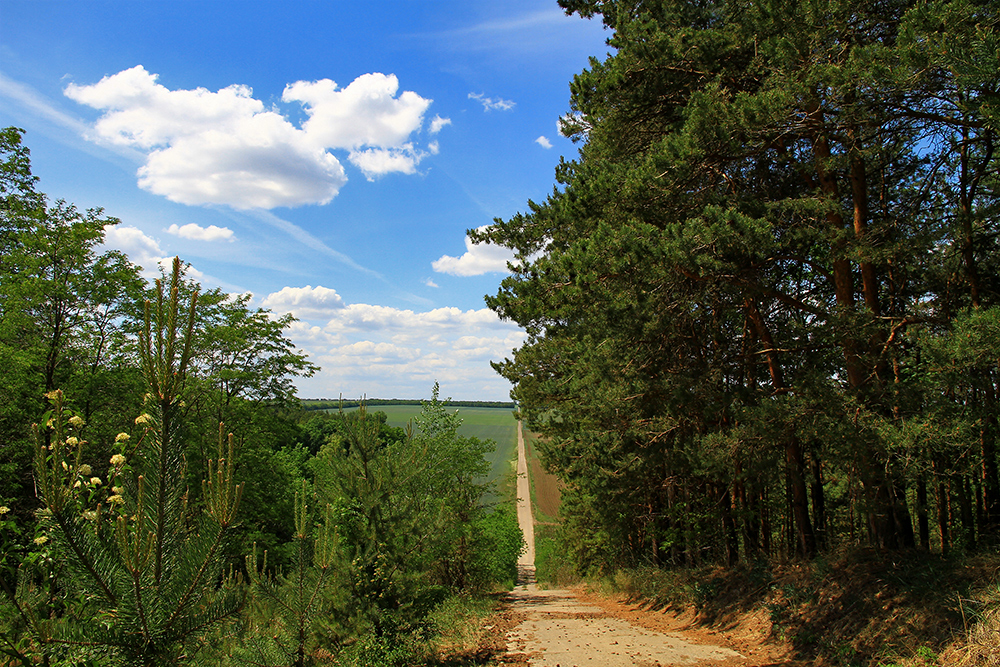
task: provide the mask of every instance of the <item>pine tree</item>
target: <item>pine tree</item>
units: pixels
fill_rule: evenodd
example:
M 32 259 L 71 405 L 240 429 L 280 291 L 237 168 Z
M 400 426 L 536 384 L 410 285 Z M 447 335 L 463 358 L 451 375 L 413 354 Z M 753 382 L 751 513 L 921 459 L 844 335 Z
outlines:
M 179 259 L 175 259 L 169 288 L 157 280 L 157 301 L 146 306 L 146 324 L 140 336 L 140 355 L 148 387 L 147 412 L 136 418 L 137 443 L 127 432 L 117 436 L 118 453 L 112 456 L 105 481 L 81 461 L 85 442 L 75 435 L 84 421 L 71 413 L 60 389 L 49 393 L 52 409 L 43 425 L 36 427 L 35 471 L 42 503 L 43 534 L 35 543 L 50 542 L 53 554 L 62 564 L 58 582 L 67 608 L 61 613 L 39 614 L 24 596 L 30 587 L 24 584 L 15 603 L 47 656 L 69 649 L 105 655 L 123 664 L 147 667 L 184 663 L 198 648 L 192 641 L 217 622 L 240 611 L 246 595 L 238 577 L 226 572 L 222 549 L 235 523 L 243 485 L 235 484 L 232 435 L 227 438 L 220 423 L 216 458 L 210 461 L 202 492 L 202 507 L 188 507 L 184 476 L 181 411 L 186 372 L 189 368 L 196 293 L 185 310 L 178 295 L 182 271 Z
M 303 480 L 301 492 L 295 493 L 295 559 L 290 573 L 268 573 L 266 550 L 262 560 L 258 561 L 256 544 L 247 560 L 246 567 L 252 587 L 253 602 L 246 632 L 235 657 L 243 664 L 273 667 L 291 665 L 299 667 L 321 663 L 319 643 L 321 619 L 333 609 L 335 591 L 343 584 L 341 580 L 347 568 L 340 562 L 339 537 L 333 524 L 330 505 L 325 506 L 322 522 L 316 525 L 308 507 L 308 498 L 312 496 Z

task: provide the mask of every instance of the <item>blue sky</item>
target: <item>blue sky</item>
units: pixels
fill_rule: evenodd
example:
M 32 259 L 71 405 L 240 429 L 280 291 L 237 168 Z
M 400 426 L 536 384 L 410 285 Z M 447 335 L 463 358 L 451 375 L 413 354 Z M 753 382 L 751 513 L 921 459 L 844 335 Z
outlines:
M 465 231 L 526 209 L 528 199 L 543 200 L 552 189 L 559 157 L 575 158 L 576 146 L 558 134 L 557 119 L 567 112 L 571 76 L 608 51 L 600 22 L 565 16 L 554 0 L 345 2 L 217 0 L 195 1 L 0 0 L 0 126 L 22 126 L 42 192 L 84 208 L 99 207 L 123 222 L 108 233 L 108 245 L 125 251 L 153 276 L 158 262 L 179 254 L 204 286 L 254 295 L 254 304 L 300 318 L 287 334 L 323 371 L 298 383 L 302 397 L 426 397 L 437 380 L 443 395 L 461 399 L 506 400 L 510 386 L 488 366 L 522 343 L 524 333 L 486 310 L 482 296 L 495 293 L 506 268 L 503 249 L 469 246 Z

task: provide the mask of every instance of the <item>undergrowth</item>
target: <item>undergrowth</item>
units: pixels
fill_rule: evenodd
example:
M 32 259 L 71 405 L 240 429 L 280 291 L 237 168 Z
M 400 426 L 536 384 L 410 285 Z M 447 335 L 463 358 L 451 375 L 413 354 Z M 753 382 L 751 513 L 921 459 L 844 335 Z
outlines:
M 854 549 L 821 557 L 809 563 L 777 563 L 763 559 L 731 568 L 712 566 L 666 570 L 651 568 L 623 570 L 589 583 L 603 592 L 619 594 L 655 610 L 694 611 L 700 624 L 717 629 L 753 628 L 762 640 L 785 645 L 790 660 L 840 667 L 916 667 L 926 665 L 954 667 L 1000 667 L 1000 590 L 997 578 L 1000 556 L 988 555 L 944 557 L 918 552 L 886 554 L 866 549 Z

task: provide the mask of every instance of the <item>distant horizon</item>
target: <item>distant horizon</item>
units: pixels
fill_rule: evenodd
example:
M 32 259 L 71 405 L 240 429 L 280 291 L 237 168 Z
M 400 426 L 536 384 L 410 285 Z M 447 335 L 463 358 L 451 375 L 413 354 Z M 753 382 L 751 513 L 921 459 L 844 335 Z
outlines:
M 432 400 L 429 398 L 342 398 L 303 398 L 298 399 L 303 402 L 341 403 L 363 403 L 371 405 L 386 404 L 420 404 Z M 492 404 L 503 407 L 516 407 L 516 402 L 512 400 L 472 399 L 464 399 L 444 398 L 439 401 L 445 404 L 458 404 L 469 403 Z

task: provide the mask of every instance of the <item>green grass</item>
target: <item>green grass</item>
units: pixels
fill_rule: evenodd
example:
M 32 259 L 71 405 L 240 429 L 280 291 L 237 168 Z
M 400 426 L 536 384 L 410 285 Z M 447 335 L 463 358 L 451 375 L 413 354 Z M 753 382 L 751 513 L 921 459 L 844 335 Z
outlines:
M 459 434 L 466 437 L 474 437 L 483 440 L 493 440 L 497 446 L 493 452 L 486 455 L 492 468 L 487 481 L 497 482 L 512 472 L 517 453 L 517 423 L 511 410 L 507 408 L 449 408 L 458 411 L 462 424 L 459 429 Z M 420 414 L 421 405 L 391 405 L 389 406 L 371 406 L 369 412 L 384 412 L 387 416 L 387 422 L 390 426 L 405 427 L 407 422 Z

